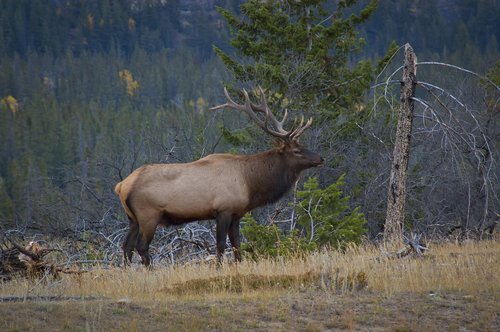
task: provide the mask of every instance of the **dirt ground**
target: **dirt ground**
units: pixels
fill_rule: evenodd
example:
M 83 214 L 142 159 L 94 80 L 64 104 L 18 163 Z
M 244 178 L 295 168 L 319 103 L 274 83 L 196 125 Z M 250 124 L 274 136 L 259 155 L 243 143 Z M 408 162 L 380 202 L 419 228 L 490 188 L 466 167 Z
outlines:
M 156 302 L 137 302 L 126 299 L 116 300 L 94 299 L 88 300 L 72 299 L 18 300 L 0 303 L 0 331 L 247 331 L 337 331 L 341 330 L 364 331 L 500 331 L 500 308 L 498 294 L 469 295 L 432 293 L 422 294 L 378 294 L 365 290 L 342 295 L 316 290 L 310 291 L 276 292 L 245 294 L 229 294 L 222 296 L 189 297 Z

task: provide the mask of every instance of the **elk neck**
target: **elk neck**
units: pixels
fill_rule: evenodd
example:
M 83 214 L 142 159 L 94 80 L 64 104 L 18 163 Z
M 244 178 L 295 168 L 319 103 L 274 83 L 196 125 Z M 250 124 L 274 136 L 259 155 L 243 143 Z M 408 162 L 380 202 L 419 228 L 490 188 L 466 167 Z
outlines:
M 285 156 L 276 149 L 272 149 L 258 154 L 247 157 L 244 164 L 243 173 L 248 187 L 250 202 L 249 210 L 266 204 L 273 203 L 280 199 L 291 187 L 301 174 L 302 170 L 288 161 Z

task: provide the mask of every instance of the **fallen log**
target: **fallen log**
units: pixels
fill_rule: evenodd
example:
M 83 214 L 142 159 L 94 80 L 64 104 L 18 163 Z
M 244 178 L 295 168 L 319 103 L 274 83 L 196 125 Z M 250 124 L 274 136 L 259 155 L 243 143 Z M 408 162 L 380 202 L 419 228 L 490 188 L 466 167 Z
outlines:
M 410 237 L 404 236 L 404 240 L 405 246 L 401 249 L 395 252 L 388 253 L 384 253 L 383 256 L 384 258 L 395 259 L 402 258 L 410 255 L 416 257 L 421 257 L 425 254 L 423 253 L 428 250 L 427 246 L 421 242 L 422 234 L 417 234 L 411 233 Z
M 36 241 L 32 241 L 27 245 L 23 247 L 11 239 L 5 239 L 0 245 L 0 280 L 7 281 L 17 277 L 33 279 L 42 279 L 48 276 L 55 278 L 59 278 L 61 273 L 81 273 L 86 271 L 75 271 L 70 269 L 57 266 L 45 260 L 44 257 L 49 253 L 60 250 L 56 249 L 44 248 Z

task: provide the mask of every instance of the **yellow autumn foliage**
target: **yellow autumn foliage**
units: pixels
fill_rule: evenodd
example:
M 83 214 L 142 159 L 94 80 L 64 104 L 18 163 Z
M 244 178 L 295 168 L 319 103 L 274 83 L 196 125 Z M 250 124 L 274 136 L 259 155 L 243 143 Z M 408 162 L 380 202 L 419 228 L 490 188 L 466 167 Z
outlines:
M 119 71 L 119 76 L 124 83 L 125 81 L 127 93 L 129 96 L 133 96 L 138 88 L 139 88 L 139 83 L 133 78 L 132 73 L 128 70 L 124 69 L 124 70 Z
M 19 107 L 19 105 L 17 101 L 13 96 L 9 95 L 0 100 L 1 104 L 2 104 L 6 105 L 9 110 L 14 114 L 18 111 Z

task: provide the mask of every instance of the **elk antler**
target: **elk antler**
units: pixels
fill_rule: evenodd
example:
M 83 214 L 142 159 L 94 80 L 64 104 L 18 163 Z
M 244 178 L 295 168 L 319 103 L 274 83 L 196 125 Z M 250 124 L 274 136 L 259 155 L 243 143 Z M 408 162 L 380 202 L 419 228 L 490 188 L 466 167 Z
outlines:
M 220 105 L 210 108 L 211 111 L 226 108 L 230 108 L 242 111 L 248 114 L 250 118 L 266 132 L 277 138 L 287 141 L 297 140 L 300 135 L 312 124 L 312 117 L 304 124 L 304 117 L 302 117 L 299 125 L 292 127 L 292 129 L 287 131 L 283 127 L 288 115 L 288 111 L 286 109 L 282 121 L 278 121 L 267 105 L 263 89 L 259 86 L 260 100 L 261 98 L 260 104 L 255 104 L 250 101 L 250 97 L 245 89 L 242 90 L 245 98 L 245 104 L 238 104 L 232 100 L 226 88 L 224 88 L 224 93 L 227 100 L 225 104 Z M 264 120 L 257 116 L 256 112 L 265 114 Z M 268 126 L 270 122 L 272 127 Z

